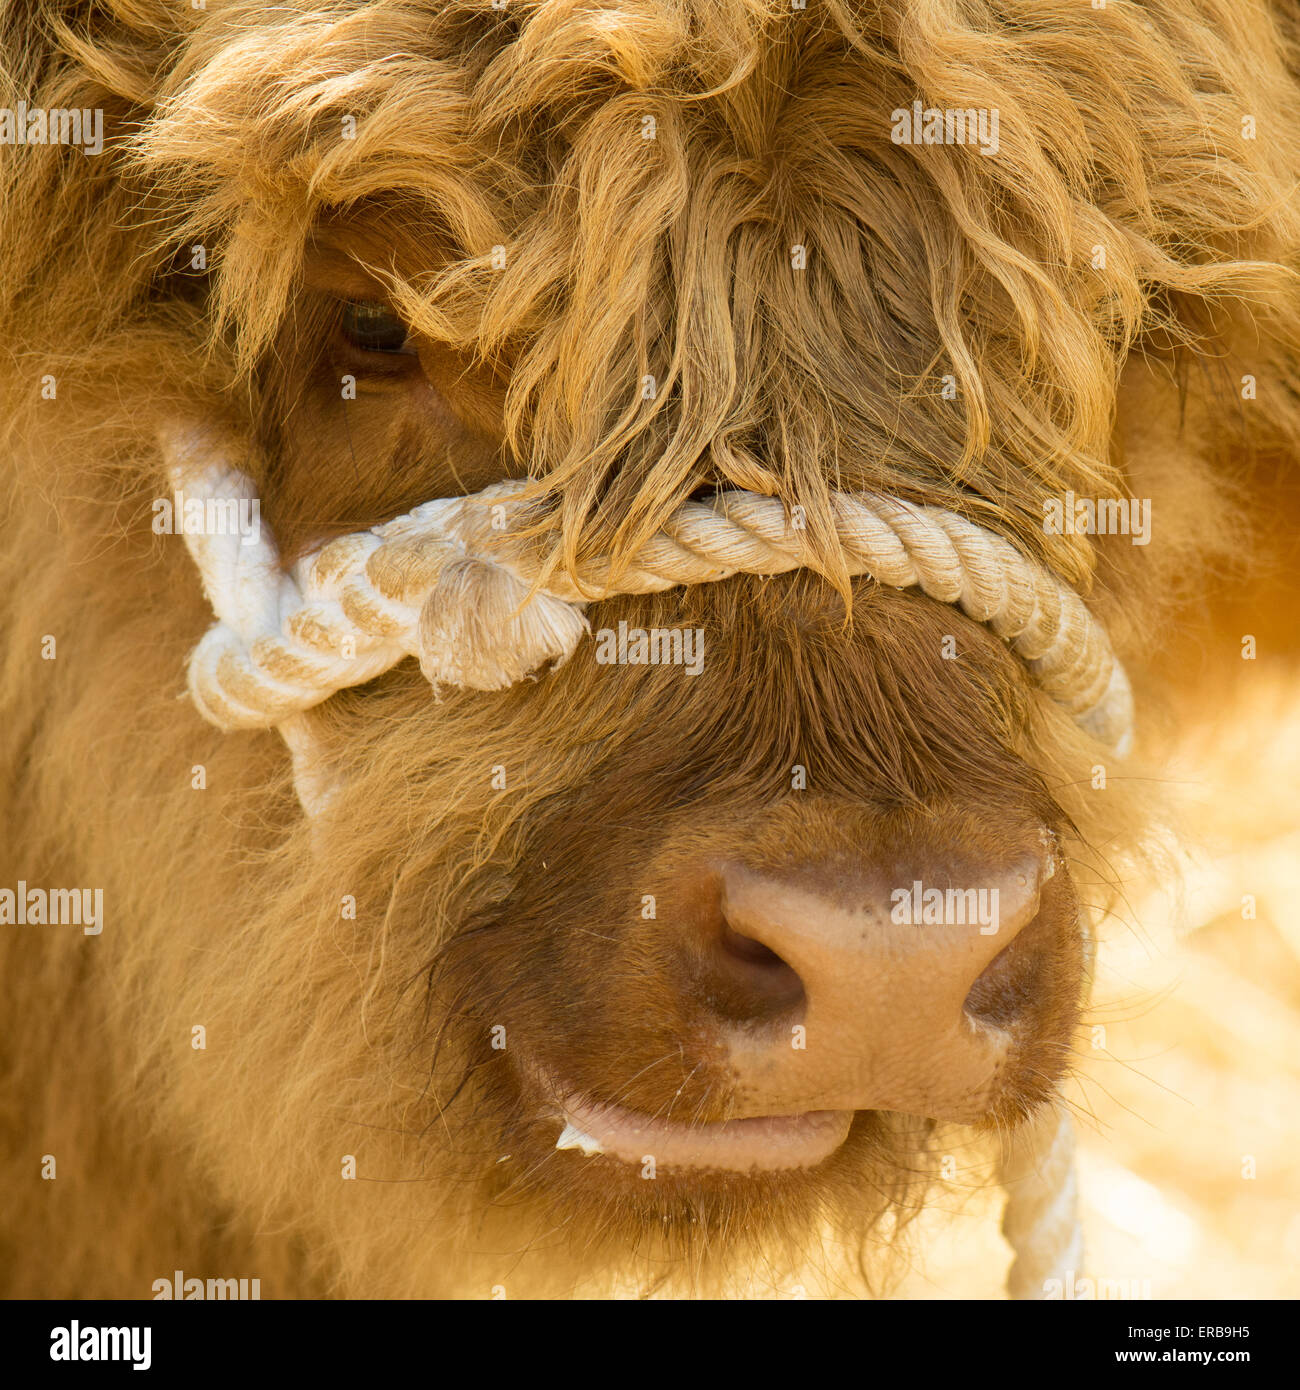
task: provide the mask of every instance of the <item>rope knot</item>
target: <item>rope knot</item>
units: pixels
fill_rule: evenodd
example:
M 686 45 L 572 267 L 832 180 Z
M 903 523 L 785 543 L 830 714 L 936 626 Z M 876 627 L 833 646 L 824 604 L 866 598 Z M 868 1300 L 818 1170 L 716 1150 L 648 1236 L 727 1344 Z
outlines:
M 559 667 L 566 662 L 590 627 L 582 609 L 543 591 L 535 591 L 501 562 L 464 554 L 443 565 L 419 612 L 418 631 L 420 669 L 438 692 L 443 684 L 485 691 L 505 689 L 546 666 Z

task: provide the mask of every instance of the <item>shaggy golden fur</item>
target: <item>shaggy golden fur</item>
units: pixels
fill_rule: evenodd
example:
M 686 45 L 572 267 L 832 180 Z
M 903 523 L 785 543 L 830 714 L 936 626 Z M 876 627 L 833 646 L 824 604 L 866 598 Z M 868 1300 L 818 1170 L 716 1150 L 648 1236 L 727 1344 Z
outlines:
M 141 1297 L 172 1271 L 261 1278 L 264 1295 L 545 1293 L 774 1287 L 803 1261 L 865 1266 L 924 1196 L 939 1138 L 924 1122 L 868 1113 L 815 1183 L 594 1184 L 547 1144 L 489 1029 L 542 1056 L 563 1037 L 588 1085 L 614 1095 L 668 1056 L 634 1098 L 654 1110 L 690 1081 L 670 961 L 629 907 L 709 843 L 822 853 L 968 823 L 968 847 L 1044 822 L 1064 837 L 1081 900 L 1101 910 L 1158 835 L 1137 773 L 1095 790 L 1096 753 L 991 636 L 946 607 L 844 577 L 829 521 L 829 490 L 871 488 L 955 509 L 1006 535 L 1088 595 L 1137 678 L 1147 771 L 1159 758 L 1157 650 L 1249 548 L 1249 493 L 1258 471 L 1291 465 L 1300 431 L 1300 342 L 1294 272 L 1300 239 L 1300 91 L 1293 6 L 1248 0 L 935 0 L 789 5 L 772 0 L 457 3 L 33 4 L 0 5 L 1 103 L 104 109 L 106 151 L 0 147 L 0 341 L 4 342 L 0 881 L 104 888 L 104 934 L 3 925 L 5 1271 L 12 1294 Z M 196 412 L 251 442 L 246 463 L 286 554 L 432 498 L 527 473 L 552 500 L 556 562 L 634 545 L 693 491 L 731 483 L 804 506 L 822 571 L 608 602 L 595 625 L 692 623 L 711 635 L 704 675 L 572 663 L 503 694 L 457 694 L 436 705 L 410 663 L 312 715 L 348 795 L 315 829 L 304 824 L 276 736 L 214 732 L 182 696 L 184 659 L 211 616 L 179 539 L 151 534 L 150 504 L 168 491 L 154 431 L 167 416 Z M 993 1128 L 1040 1102 L 1061 1074 L 1081 1003 L 1078 933 L 1063 930 Z M 1043 500 L 1063 494 L 1152 498 L 1153 544 L 1044 534 Z M 891 111 L 924 104 L 1000 111 L 1000 151 L 891 143 Z M 339 299 L 388 299 L 419 342 L 415 362 L 364 361 L 338 331 Z M 684 1100 L 706 1119 L 726 1111 L 704 1076 Z M 788 792 L 793 764 L 810 769 L 805 802 Z

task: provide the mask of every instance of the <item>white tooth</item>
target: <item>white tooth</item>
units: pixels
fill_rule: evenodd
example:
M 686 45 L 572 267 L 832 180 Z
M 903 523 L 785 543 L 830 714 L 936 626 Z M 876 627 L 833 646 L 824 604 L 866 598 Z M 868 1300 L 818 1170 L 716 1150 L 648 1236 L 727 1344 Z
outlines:
M 1045 860 L 1040 871 L 1040 885 L 1052 879 L 1057 871 L 1058 847 L 1058 838 L 1055 833 L 1046 827 L 1041 827 L 1040 832 L 1040 841 L 1046 851 Z
M 596 1140 L 575 1127 L 572 1123 L 567 1122 L 556 1144 L 556 1150 L 580 1149 L 586 1157 L 605 1153 L 602 1145 Z

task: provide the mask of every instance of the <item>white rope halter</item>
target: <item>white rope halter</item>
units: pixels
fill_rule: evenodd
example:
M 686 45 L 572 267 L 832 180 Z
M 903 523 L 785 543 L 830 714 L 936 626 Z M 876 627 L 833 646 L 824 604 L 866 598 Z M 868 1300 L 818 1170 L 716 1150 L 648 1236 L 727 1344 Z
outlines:
M 505 482 L 468 497 L 432 500 L 383 525 L 335 539 L 284 571 L 269 531 L 249 544 L 238 534 L 184 535 L 218 620 L 190 657 L 189 688 L 203 716 L 225 729 L 274 727 L 343 689 L 369 681 L 411 655 L 432 683 L 494 691 L 569 658 L 589 629 L 584 607 L 615 594 L 643 594 L 750 573 L 773 575 L 803 567 L 809 558 L 803 533 L 792 526 L 780 500 L 741 491 L 723 491 L 707 502 L 686 502 L 611 582 L 608 559 L 584 564 L 577 581 L 557 570 L 540 587 L 537 559 L 511 529 L 521 518 L 522 482 Z M 834 518 L 850 571 L 899 589 L 915 587 L 988 626 L 1022 658 L 1038 685 L 1105 746 L 1122 757 L 1131 742 L 1133 710 L 1128 680 L 1103 631 L 1070 588 L 1001 537 L 954 513 L 874 494 L 836 494 Z M 190 498 L 253 499 L 254 485 L 196 430 L 175 430 L 165 440 L 174 480 Z
M 1079 1216 L 1073 1121 L 1062 1105 L 1047 1105 L 1005 1141 L 1008 1147 L 1000 1166 L 999 1179 L 1007 1194 L 1001 1230 L 1015 1257 L 1007 1277 L 1008 1296 L 1017 1300 L 1041 1300 L 1046 1296 L 1050 1280 L 1063 1290 L 1070 1283 L 1069 1274 L 1081 1275 L 1083 1260 L 1083 1235 Z
M 556 570 L 542 583 L 535 553 L 511 529 L 521 519 L 524 482 L 505 482 L 471 496 L 430 501 L 383 525 L 333 540 L 285 571 L 269 531 L 248 543 L 235 529 L 204 535 L 181 527 L 217 619 L 189 658 L 189 688 L 200 713 L 222 729 L 279 727 L 292 751 L 299 797 L 311 815 L 333 791 L 301 715 L 339 690 L 367 682 L 412 655 L 432 684 L 496 691 L 570 657 L 589 630 L 585 606 L 616 594 L 645 594 L 745 573 L 773 575 L 804 567 L 809 557 L 803 538 L 778 500 L 738 490 L 682 505 L 613 582 L 605 558 L 584 565 L 577 580 Z M 875 494 L 834 494 L 835 521 L 850 572 L 899 589 L 913 587 L 987 625 L 1017 653 L 1040 686 L 1101 744 L 1123 757 L 1132 740 L 1133 706 L 1128 680 L 1104 632 L 1075 593 L 1001 537 L 954 513 Z M 1014 1135 L 1000 1175 L 1009 1197 L 1002 1229 L 1017 1255 L 1007 1283 L 1013 1298 L 1043 1297 L 1045 1281 L 1080 1266 L 1081 1237 L 1076 1208 L 1072 1126 L 1064 1112 L 1050 1106 Z M 255 485 L 204 430 L 178 425 L 163 431 L 162 443 L 174 485 L 192 500 L 253 501 Z

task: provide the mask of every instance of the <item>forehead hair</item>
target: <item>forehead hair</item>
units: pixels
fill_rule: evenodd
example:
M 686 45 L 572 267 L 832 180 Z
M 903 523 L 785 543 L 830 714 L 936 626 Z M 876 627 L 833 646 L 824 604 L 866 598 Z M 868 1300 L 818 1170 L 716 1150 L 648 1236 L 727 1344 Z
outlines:
M 1158 9 L 1012 6 L 1014 24 L 976 13 L 956 60 L 943 39 L 953 17 L 912 5 L 823 3 L 803 12 L 759 1 L 594 3 L 383 4 L 211 5 L 185 37 L 138 147 L 170 192 L 183 234 L 216 242 L 214 333 L 233 329 L 246 367 L 267 347 L 320 219 L 345 209 L 356 224 L 383 213 L 389 241 L 355 253 L 389 277 L 395 299 L 415 327 L 511 364 L 508 421 L 512 443 L 536 474 L 563 488 L 566 517 L 602 512 L 630 542 L 702 479 L 714 476 L 803 505 L 822 535 L 828 485 L 870 486 L 960 507 L 1043 548 L 1037 493 L 1059 487 L 1108 494 L 1117 482 L 1106 452 L 1116 363 L 1150 318 L 1156 289 L 1205 290 L 1227 282 L 1244 210 L 1268 201 L 1268 155 L 1229 136 L 1222 98 L 1247 86 L 1243 64 L 1260 60 L 1226 33 L 1198 30 L 1195 73 L 1180 58 L 1189 36 Z M 1000 150 L 892 143 L 891 115 L 924 92 L 927 105 L 999 111 Z M 1231 161 L 1233 178 L 1189 178 L 1209 151 Z M 1052 561 L 1077 581 L 1083 552 L 1058 545 Z M 1108 250 L 1104 277 L 1089 262 L 1096 244 Z M 941 377 L 954 379 L 955 398 L 939 400 Z
M 720 481 L 802 506 L 819 568 L 847 586 L 830 522 L 830 490 L 868 488 L 963 511 L 1086 588 L 1094 554 L 1083 538 L 1044 536 L 1041 505 L 1046 494 L 1115 495 L 1122 483 L 1110 446 L 1118 368 L 1135 342 L 1206 345 L 1202 306 L 1276 282 L 1262 259 L 1300 238 L 1289 173 L 1300 160 L 1300 118 L 1243 140 L 1242 111 L 1297 112 L 1284 37 L 1260 44 L 1272 21 L 1229 0 L 1063 7 L 1025 0 L 962 12 L 893 0 L 821 0 L 801 11 L 782 0 L 511 0 L 501 11 L 473 2 L 221 4 L 145 19 L 120 0 L 86 33 L 51 18 L 56 56 L 47 83 L 65 105 L 111 103 L 109 160 L 124 130 L 139 189 L 139 259 L 163 261 L 196 240 L 208 249 L 209 344 L 247 376 L 265 359 L 311 252 L 325 239 L 375 271 L 412 327 L 506 368 L 508 446 L 557 499 L 566 549 L 630 551 L 693 489 Z M 997 112 L 999 148 L 893 142 L 893 115 L 920 100 L 928 109 Z

